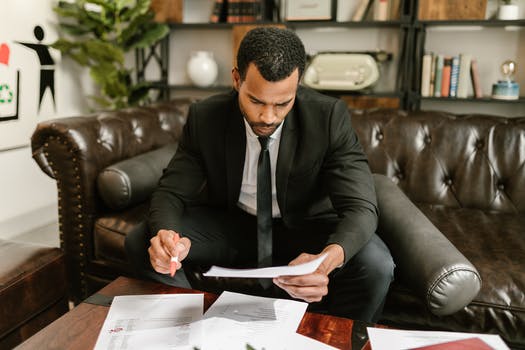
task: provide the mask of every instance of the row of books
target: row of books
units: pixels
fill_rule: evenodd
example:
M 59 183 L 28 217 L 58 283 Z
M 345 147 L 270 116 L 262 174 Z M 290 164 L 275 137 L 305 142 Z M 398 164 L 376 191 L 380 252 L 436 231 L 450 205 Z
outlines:
M 210 22 L 215 23 L 247 23 L 261 21 L 263 18 L 263 6 L 264 0 L 216 0 L 213 7 L 212 13 L 210 18 Z
M 483 94 L 480 82 L 477 60 L 470 54 L 466 53 L 462 53 L 456 56 L 446 56 L 442 54 L 430 53 L 426 53 L 423 57 L 422 63 L 421 86 L 421 97 L 439 97 L 462 98 L 468 98 L 469 88 L 471 84 L 475 98 L 482 98 Z

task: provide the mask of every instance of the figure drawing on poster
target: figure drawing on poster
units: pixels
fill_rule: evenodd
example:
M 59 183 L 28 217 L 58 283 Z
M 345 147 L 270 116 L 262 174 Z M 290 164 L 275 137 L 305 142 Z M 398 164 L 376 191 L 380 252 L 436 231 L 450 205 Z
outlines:
M 45 91 L 49 88 L 52 96 L 54 109 L 56 110 L 54 83 L 54 61 L 50 54 L 48 46 L 41 43 L 44 38 L 44 29 L 38 25 L 34 27 L 34 33 L 35 37 L 38 41 L 38 43 L 17 42 L 33 50 L 37 53 L 40 63 L 40 83 L 39 96 L 38 111 L 40 111 L 42 101 Z

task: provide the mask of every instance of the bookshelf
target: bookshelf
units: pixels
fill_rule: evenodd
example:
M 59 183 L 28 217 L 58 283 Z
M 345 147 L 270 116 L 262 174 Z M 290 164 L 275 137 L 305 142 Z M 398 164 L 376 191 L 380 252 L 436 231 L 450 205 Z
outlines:
M 525 74 L 519 72 L 524 69 L 525 20 L 499 20 L 495 19 L 473 20 L 420 20 L 415 17 L 413 24 L 415 31 L 416 41 L 414 55 L 415 69 L 411 80 L 412 86 L 408 95 L 410 108 L 415 110 L 424 109 L 442 109 L 461 112 L 483 113 L 510 116 L 525 115 Z M 483 97 L 475 99 L 469 76 L 469 92 L 467 98 L 458 98 L 429 96 L 423 97 L 421 93 L 422 67 L 422 59 L 425 54 L 431 52 L 453 57 L 463 53 L 469 53 L 476 59 L 479 67 Z M 491 98 L 492 84 L 501 79 L 500 68 L 501 63 L 508 59 L 512 59 L 518 62 L 518 74 L 515 78 L 520 84 L 520 98 L 515 100 L 501 100 Z
M 375 21 L 368 17 L 360 22 L 335 20 L 325 21 L 281 21 L 277 22 L 265 21 L 254 23 L 170 23 L 170 35 L 154 47 L 137 51 L 136 60 L 138 81 L 155 81 L 154 87 L 160 90 L 160 99 L 167 99 L 179 95 L 202 95 L 228 90 L 230 81 L 229 73 L 233 62 L 233 54 L 226 51 L 231 50 L 231 35 L 237 25 L 259 25 L 263 24 L 281 25 L 295 31 L 304 42 L 308 54 L 324 51 L 341 51 L 345 52 L 372 51 L 383 49 L 382 44 L 370 44 L 377 38 L 386 38 L 383 42 L 388 42 L 385 51 L 393 53 L 393 59 L 381 65 L 381 80 L 372 88 L 360 91 L 322 91 L 325 93 L 342 97 L 357 108 L 361 106 L 376 106 L 405 107 L 408 85 L 403 72 L 410 57 L 406 54 L 408 43 L 412 36 L 410 30 L 411 14 L 409 6 L 413 0 L 400 1 L 400 14 L 397 20 Z M 215 54 L 219 69 L 219 78 L 216 85 L 205 88 L 193 87 L 186 77 L 184 66 L 187 59 L 187 53 L 200 48 L 207 44 Z M 153 69 L 149 66 L 155 61 L 158 67 Z M 157 77 L 152 80 L 152 75 Z M 363 42 L 370 46 L 364 46 Z
M 383 21 L 374 21 L 369 17 L 362 21 L 287 21 L 275 22 L 265 21 L 254 23 L 170 23 L 170 35 L 161 43 L 145 52 L 137 52 L 137 56 L 143 58 L 136 61 L 139 80 L 145 80 L 147 67 L 151 61 L 157 61 L 160 68 L 156 86 L 161 92 L 161 98 L 167 99 L 177 95 L 193 94 L 201 96 L 230 89 L 230 79 L 229 74 L 232 64 L 232 52 L 231 34 L 237 25 L 279 24 L 295 31 L 303 40 L 308 53 L 323 51 L 360 51 L 380 48 L 393 53 L 394 58 L 381 73 L 381 78 L 373 89 L 352 92 L 344 91 L 322 91 L 326 93 L 341 97 L 348 101 L 350 106 L 391 107 L 415 110 L 440 108 L 444 106 L 454 110 L 465 104 L 483 110 L 488 104 L 495 107 L 510 106 L 511 111 L 502 114 L 524 114 L 525 102 L 525 82 L 521 82 L 521 96 L 519 100 L 507 101 L 491 99 L 489 87 L 497 78 L 484 78 L 484 97 L 479 99 L 469 97 L 460 99 L 421 96 L 421 70 L 423 53 L 432 45 L 432 37 L 441 35 L 440 28 L 453 37 L 460 33 L 472 33 L 476 40 L 465 39 L 467 43 L 475 42 L 479 46 L 485 45 L 483 30 L 504 32 L 516 28 L 525 28 L 525 19 L 507 21 L 495 20 L 419 20 L 417 14 L 419 0 L 404 0 L 399 3 L 401 8 L 399 19 Z M 218 45 L 213 50 L 220 66 L 219 79 L 216 85 L 206 88 L 195 88 L 184 76 L 185 52 L 192 51 L 197 40 L 202 45 Z M 489 59 L 474 50 L 473 55 L 481 66 L 486 70 L 487 65 L 494 65 L 493 71 L 499 71 L 498 57 L 494 62 L 487 63 Z M 453 53 L 462 53 L 464 43 L 455 39 Z M 375 38 L 380 38 L 378 46 L 372 47 L 363 47 L 363 42 L 368 43 Z M 524 50 L 522 39 L 518 49 L 522 58 Z M 525 62 L 518 62 L 518 70 L 525 70 Z M 361 39 L 360 43 L 353 43 Z

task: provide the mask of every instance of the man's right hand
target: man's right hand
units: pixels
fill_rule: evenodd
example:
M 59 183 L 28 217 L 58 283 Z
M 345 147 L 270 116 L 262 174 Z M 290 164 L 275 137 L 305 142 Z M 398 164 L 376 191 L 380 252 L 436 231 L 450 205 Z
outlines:
M 191 245 L 191 241 L 186 237 L 182 237 L 176 244 L 174 238 L 176 236 L 176 232 L 171 230 L 159 230 L 157 234 L 150 241 L 150 247 L 147 249 L 150 257 L 150 262 L 154 270 L 163 274 L 168 274 L 170 271 L 170 261 L 172 256 L 178 256 L 177 270 L 181 268 L 181 262 L 185 259 L 189 252 Z

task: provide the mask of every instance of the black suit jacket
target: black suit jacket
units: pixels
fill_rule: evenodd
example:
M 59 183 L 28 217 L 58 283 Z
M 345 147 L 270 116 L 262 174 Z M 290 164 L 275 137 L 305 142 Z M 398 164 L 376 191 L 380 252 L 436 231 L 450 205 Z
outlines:
M 326 244 L 337 243 L 343 247 L 346 261 L 351 257 L 369 240 L 377 225 L 377 209 L 375 192 L 372 178 L 365 155 L 350 122 L 347 106 L 340 100 L 320 94 L 308 88 L 299 87 L 294 106 L 285 119 L 283 127 L 277 162 L 276 177 L 277 198 L 283 221 L 290 228 L 309 218 L 329 218 L 338 220 L 335 231 L 324 233 L 327 237 Z M 225 94 L 217 95 L 194 104 L 190 108 L 188 118 L 177 152 L 166 169 L 152 198 L 149 221 L 153 235 L 160 229 L 177 229 L 185 206 L 194 202 L 202 192 L 206 190 L 206 205 L 226 209 L 235 208 L 239 197 L 243 172 L 246 143 L 245 125 L 238 104 L 237 91 Z

